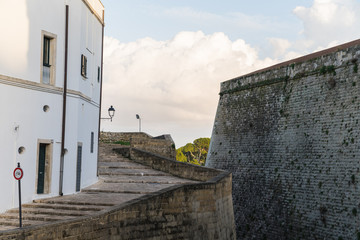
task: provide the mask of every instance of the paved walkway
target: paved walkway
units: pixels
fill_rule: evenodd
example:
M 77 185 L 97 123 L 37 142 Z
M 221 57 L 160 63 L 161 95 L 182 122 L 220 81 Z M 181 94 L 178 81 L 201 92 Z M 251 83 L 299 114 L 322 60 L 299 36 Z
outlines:
M 194 183 L 194 181 L 179 178 L 163 172 L 157 171 L 145 166 L 138 164 L 111 151 L 110 148 L 100 147 L 99 180 L 97 183 L 84 189 L 77 194 L 40 200 L 36 200 L 32 203 L 22 205 L 23 221 L 23 226 L 37 225 L 45 223 L 85 216 L 140 197 L 146 194 L 152 193 L 168 187 L 180 184 Z M 0 231 L 17 228 L 19 224 L 18 215 L 18 209 L 12 209 L 3 214 L 0 214 Z

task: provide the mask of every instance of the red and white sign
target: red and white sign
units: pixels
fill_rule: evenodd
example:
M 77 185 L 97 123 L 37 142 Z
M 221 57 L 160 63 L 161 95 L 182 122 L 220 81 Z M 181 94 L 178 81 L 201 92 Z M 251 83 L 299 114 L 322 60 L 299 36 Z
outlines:
M 15 169 L 13 173 L 15 179 L 18 180 L 22 179 L 23 175 L 23 171 L 22 169 L 18 167 L 18 168 Z

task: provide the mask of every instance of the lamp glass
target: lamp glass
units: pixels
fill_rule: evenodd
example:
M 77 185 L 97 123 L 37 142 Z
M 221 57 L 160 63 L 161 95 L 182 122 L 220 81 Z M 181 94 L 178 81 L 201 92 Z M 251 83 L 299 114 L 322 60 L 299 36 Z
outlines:
M 108 110 L 108 112 L 111 119 L 114 115 L 115 111 L 115 110 L 112 105 Z

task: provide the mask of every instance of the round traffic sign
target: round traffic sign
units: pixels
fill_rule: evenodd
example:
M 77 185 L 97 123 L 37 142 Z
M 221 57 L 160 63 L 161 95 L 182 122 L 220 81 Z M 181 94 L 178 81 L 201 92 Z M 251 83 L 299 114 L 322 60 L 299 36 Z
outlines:
M 22 179 L 23 175 L 23 171 L 22 169 L 18 167 L 18 168 L 15 169 L 13 173 L 15 179 L 18 180 Z

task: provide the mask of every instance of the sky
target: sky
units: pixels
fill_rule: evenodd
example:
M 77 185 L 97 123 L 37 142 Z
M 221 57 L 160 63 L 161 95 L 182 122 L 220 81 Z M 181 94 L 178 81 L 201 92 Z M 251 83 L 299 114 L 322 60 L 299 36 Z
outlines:
M 128 132 L 139 132 L 139 121 L 136 114 L 141 116 L 141 130 L 153 136 L 170 134 L 178 148 L 200 137 L 211 137 L 219 97 L 220 83 L 225 81 L 274 64 L 360 38 L 360 0 L 251 0 L 137 0 L 102 0 L 105 10 L 104 66 L 102 117 L 107 117 L 107 110 L 112 104 L 116 110 L 113 121 L 101 120 L 101 131 Z

